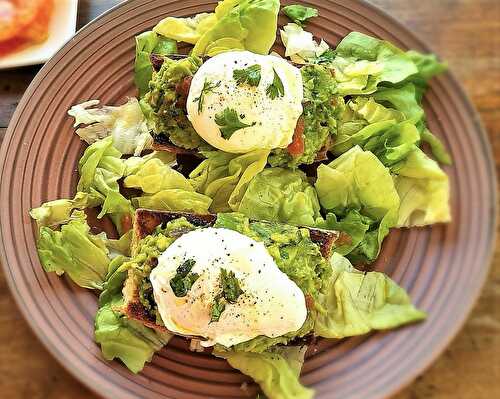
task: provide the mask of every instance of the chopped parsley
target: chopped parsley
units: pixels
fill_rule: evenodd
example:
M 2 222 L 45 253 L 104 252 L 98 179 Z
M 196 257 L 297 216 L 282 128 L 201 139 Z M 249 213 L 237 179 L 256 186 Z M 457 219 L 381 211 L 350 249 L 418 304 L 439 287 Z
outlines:
M 255 87 L 259 85 L 261 78 L 261 67 L 258 63 L 247 68 L 234 70 L 233 74 L 233 78 L 235 79 L 238 84 L 247 84 Z
M 221 81 L 216 82 L 216 83 L 212 82 L 207 79 L 206 78 L 202 89 L 200 95 L 193 100 L 193 102 L 198 103 L 198 113 L 201 113 L 203 109 L 204 101 L 204 96 L 209 93 L 214 91 L 214 90 L 220 86 L 221 82 Z
M 238 130 L 248 127 L 254 126 L 255 122 L 251 124 L 246 124 L 240 121 L 240 117 L 235 109 L 227 108 L 220 113 L 216 114 L 215 119 L 216 124 L 219 125 L 221 133 L 223 138 L 228 139 Z M 244 118 L 244 115 L 241 115 L 241 118 Z
M 219 321 L 221 315 L 225 309 L 227 303 L 234 303 L 238 300 L 239 296 L 243 294 L 243 291 L 240 286 L 239 282 L 234 273 L 235 272 L 224 270 L 226 269 L 221 268 L 221 272 L 219 278 L 221 292 L 215 297 L 214 302 L 212 306 L 211 313 L 211 322 L 215 322 Z
M 273 69 L 274 73 L 274 78 L 272 84 L 267 88 L 266 93 L 269 97 L 273 100 L 278 97 L 283 97 L 284 95 L 284 88 L 283 83 L 280 78 L 276 72 L 277 71 Z
M 214 302 L 211 309 L 211 322 L 218 322 L 222 313 L 225 309 L 226 303 L 224 299 L 219 296 L 217 296 L 214 300 Z
M 186 296 L 188 291 L 190 290 L 192 286 L 199 277 L 198 273 L 192 273 L 191 271 L 195 263 L 194 259 L 189 259 L 184 262 L 178 267 L 176 271 L 176 275 L 170 280 L 170 285 L 176 297 L 182 297 Z
M 230 303 L 235 303 L 240 295 L 244 293 L 240 286 L 239 282 L 234 273 L 235 272 L 229 271 L 229 272 L 224 269 L 221 269 L 220 280 L 222 291 L 222 296 Z

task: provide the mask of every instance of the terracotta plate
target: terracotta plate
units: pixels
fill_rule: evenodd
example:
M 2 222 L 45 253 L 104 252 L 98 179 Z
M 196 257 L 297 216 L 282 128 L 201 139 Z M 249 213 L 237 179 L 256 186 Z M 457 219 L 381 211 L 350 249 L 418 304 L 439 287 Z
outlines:
M 151 28 L 158 20 L 169 15 L 182 16 L 213 10 L 215 1 L 132 0 L 117 7 L 81 30 L 37 75 L 18 107 L 7 133 L 1 152 L 0 188 L 1 242 L 2 262 L 11 288 L 24 315 L 40 339 L 68 370 L 89 387 L 106 398 L 232 398 L 250 396 L 256 392 L 256 386 L 224 362 L 207 355 L 188 352 L 185 342 L 177 338 L 156 356 L 140 375 L 133 375 L 118 363 L 104 361 L 93 339 L 93 320 L 97 305 L 95 295 L 53 274 L 44 273 L 38 260 L 35 244 L 35 229 L 28 216 L 28 209 L 48 200 L 73 196 L 76 183 L 76 166 L 83 147 L 73 131 L 66 110 L 73 104 L 97 98 L 108 104 L 120 103 L 134 93 L 132 78 L 134 50 L 134 35 Z M 454 78 L 448 74 L 435 79 L 425 101 L 430 128 L 445 141 L 455 160 L 454 166 L 447 169 L 451 180 L 454 223 L 447 226 L 396 231 L 391 233 L 377 267 L 387 273 L 408 290 L 415 303 L 430 314 L 426 323 L 396 331 L 336 342 L 321 340 L 316 352 L 310 354 L 304 368 L 303 381 L 317 389 L 319 398 L 370 399 L 387 397 L 408 383 L 437 357 L 460 328 L 479 294 L 486 277 L 494 237 L 495 215 L 495 177 L 489 145 L 476 114 Z M 415 36 L 382 12 L 360 1 L 348 0 L 311 0 L 306 2 L 319 9 L 321 17 L 313 20 L 309 27 L 315 34 L 333 45 L 351 30 L 362 31 L 391 41 L 404 48 L 428 50 Z M 249 382 L 247 394 L 239 388 L 243 382 Z

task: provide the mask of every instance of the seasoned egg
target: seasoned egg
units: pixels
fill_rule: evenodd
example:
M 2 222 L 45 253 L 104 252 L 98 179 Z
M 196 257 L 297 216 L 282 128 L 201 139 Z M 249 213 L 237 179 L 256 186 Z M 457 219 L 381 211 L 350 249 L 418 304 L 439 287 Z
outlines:
M 193 77 L 187 102 L 188 117 L 197 133 L 212 146 L 223 151 L 234 153 L 245 153 L 257 149 L 270 149 L 287 147 L 292 141 L 293 135 L 298 119 L 303 111 L 303 85 L 300 70 L 283 59 L 275 56 L 264 56 L 245 51 L 234 51 L 218 55 L 205 62 Z
M 300 289 L 285 273 L 281 272 L 263 244 L 237 232 L 223 228 L 204 228 L 187 233 L 176 240 L 158 259 L 158 265 L 153 270 L 150 276 L 155 299 L 162 319 L 167 329 L 174 333 L 204 338 L 203 347 L 218 344 L 228 347 L 261 336 L 276 337 L 298 330 L 306 320 L 307 312 L 304 294 Z

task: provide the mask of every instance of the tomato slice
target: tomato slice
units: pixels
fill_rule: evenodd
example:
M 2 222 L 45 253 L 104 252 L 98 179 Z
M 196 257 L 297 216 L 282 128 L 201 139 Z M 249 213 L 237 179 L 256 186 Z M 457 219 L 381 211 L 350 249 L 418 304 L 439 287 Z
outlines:
M 294 133 L 292 142 L 287 148 L 288 153 L 292 156 L 295 157 L 299 156 L 303 154 L 305 149 L 304 137 L 304 133 L 305 127 L 304 118 L 301 116 L 298 120 Z

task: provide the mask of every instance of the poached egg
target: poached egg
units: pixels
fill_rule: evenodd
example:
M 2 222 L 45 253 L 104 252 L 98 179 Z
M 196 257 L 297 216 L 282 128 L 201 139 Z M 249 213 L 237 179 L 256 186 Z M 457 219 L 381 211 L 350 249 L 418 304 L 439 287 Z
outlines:
M 294 132 L 298 119 L 303 111 L 303 84 L 300 70 L 280 57 L 260 55 L 245 51 L 233 51 L 220 54 L 210 59 L 203 64 L 193 77 L 187 101 L 188 117 L 197 133 L 212 146 L 223 151 L 233 153 L 244 153 L 259 149 L 286 148 L 292 141 Z M 227 109 L 234 110 L 240 121 L 248 126 L 237 130 L 229 137 L 223 137 L 220 124 L 216 123 L 217 117 Z M 260 79 L 257 85 L 239 82 L 235 77 L 235 71 L 245 70 L 250 67 L 258 68 L 260 72 Z M 269 88 L 277 79 L 282 83 L 283 89 L 279 96 L 269 96 Z
M 200 337 L 204 339 L 201 344 L 206 347 L 219 344 L 229 347 L 259 336 L 276 337 L 298 330 L 305 322 L 307 315 L 306 302 L 303 292 L 287 275 L 280 270 L 263 244 L 235 231 L 223 228 L 205 228 L 186 233 L 179 238 L 159 256 L 157 265 L 150 275 L 155 300 L 162 319 L 167 329 L 176 334 Z M 242 292 L 234 303 L 227 303 L 218 320 L 212 322 L 211 315 L 217 296 L 221 294 L 221 278 L 222 268 L 228 273 L 234 273 Z M 188 260 L 193 265 L 190 272 L 199 275 L 184 297 L 175 295 L 170 283 L 177 273 L 178 267 Z

